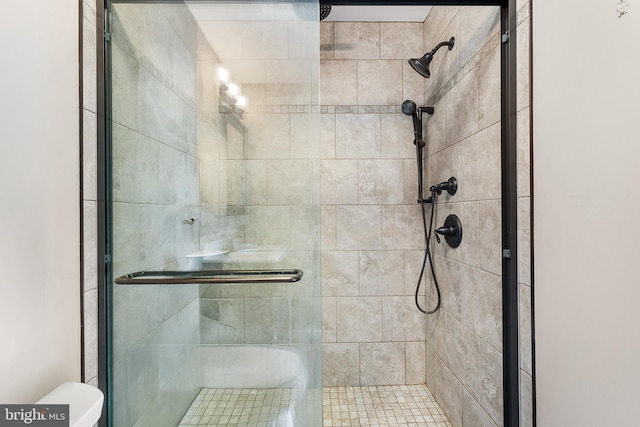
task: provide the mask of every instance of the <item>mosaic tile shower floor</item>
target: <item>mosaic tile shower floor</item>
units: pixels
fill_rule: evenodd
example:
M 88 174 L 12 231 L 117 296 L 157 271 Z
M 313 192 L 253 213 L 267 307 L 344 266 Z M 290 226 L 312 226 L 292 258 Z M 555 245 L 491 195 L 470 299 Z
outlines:
M 428 389 L 423 385 L 397 386 L 339 387 L 323 387 L 323 427 L 354 426 L 379 427 L 383 426 L 432 427 L 452 427 Z M 179 427 L 196 426 L 278 427 L 288 427 L 293 425 L 288 409 L 295 403 L 295 396 L 290 389 L 209 389 L 203 388 L 180 423 Z

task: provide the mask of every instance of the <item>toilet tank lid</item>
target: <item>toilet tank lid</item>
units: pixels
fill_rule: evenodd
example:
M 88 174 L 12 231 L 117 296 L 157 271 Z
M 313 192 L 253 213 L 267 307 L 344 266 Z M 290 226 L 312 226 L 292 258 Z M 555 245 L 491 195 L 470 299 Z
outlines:
M 70 410 L 69 408 L 70 427 L 76 427 L 93 426 L 100 418 L 104 398 L 102 392 L 97 388 L 87 384 L 74 382 L 69 382 L 62 384 L 39 400 L 36 404 L 70 404 Z

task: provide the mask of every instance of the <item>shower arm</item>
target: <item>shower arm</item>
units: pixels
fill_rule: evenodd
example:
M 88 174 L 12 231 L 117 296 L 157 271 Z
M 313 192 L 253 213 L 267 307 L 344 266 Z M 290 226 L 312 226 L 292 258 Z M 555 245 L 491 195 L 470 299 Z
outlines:
M 430 51 L 430 54 L 433 56 L 441 47 L 445 46 L 449 46 L 449 50 L 451 50 L 454 44 L 452 40 L 448 40 L 450 41 L 445 41 L 440 43 Z

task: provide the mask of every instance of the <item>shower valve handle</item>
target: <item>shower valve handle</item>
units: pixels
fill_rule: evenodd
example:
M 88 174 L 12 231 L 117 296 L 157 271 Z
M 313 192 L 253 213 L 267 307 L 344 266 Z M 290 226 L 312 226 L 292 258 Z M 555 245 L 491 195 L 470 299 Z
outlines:
M 451 248 L 456 248 L 460 245 L 462 237 L 462 226 L 459 218 L 455 214 L 451 214 L 446 218 L 443 226 L 435 230 L 436 235 L 440 235 L 444 236 L 447 243 Z
M 454 236 L 456 235 L 458 230 L 455 228 L 450 226 L 448 227 L 443 226 L 435 230 L 436 233 L 443 236 Z

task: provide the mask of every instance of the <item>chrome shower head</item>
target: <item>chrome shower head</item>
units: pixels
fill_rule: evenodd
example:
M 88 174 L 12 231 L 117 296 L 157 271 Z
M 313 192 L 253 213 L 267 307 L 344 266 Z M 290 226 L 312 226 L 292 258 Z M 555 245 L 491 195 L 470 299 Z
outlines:
M 433 49 L 420 58 L 413 58 L 408 61 L 412 68 L 421 75 L 426 78 L 430 77 L 429 65 L 438 49 L 444 46 L 448 46 L 449 51 L 453 48 L 455 42 L 455 38 L 451 37 L 449 41 L 446 41 L 439 44 Z

